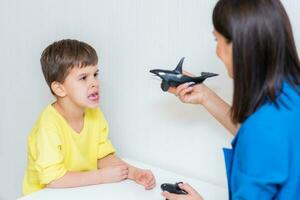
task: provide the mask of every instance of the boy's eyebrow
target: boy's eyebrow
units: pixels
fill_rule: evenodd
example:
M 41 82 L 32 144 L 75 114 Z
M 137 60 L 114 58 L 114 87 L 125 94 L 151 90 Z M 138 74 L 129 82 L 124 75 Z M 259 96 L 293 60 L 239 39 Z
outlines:
M 78 77 L 82 76 L 86 76 L 90 73 L 82 72 L 84 73 L 81 73 L 77 75 Z M 100 72 L 99 71 L 99 69 L 98 69 L 94 72 L 92 72 L 92 74 Z
M 81 77 L 80 78 L 88 75 L 86 74 L 88 73 L 80 73 L 82 74 L 78 74 L 77 77 Z

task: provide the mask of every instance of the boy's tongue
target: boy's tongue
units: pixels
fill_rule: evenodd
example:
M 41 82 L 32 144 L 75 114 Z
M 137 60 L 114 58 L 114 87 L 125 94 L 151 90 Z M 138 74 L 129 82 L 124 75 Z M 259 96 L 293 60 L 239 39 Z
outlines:
M 91 100 L 97 100 L 98 98 L 98 93 L 94 93 L 90 95 L 87 97 Z

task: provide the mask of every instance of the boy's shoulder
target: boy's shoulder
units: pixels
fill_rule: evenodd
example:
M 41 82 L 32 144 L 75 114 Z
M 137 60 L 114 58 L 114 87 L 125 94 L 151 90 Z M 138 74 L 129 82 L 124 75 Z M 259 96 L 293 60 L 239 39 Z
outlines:
M 42 135 L 45 133 L 51 133 L 52 136 L 54 132 L 55 133 L 58 133 L 61 125 L 62 125 L 62 119 L 52 105 L 53 104 L 50 104 L 44 108 L 39 115 L 28 137 L 29 139 L 30 140 L 31 140 L 37 137 L 43 133 Z
M 50 104 L 44 108 L 40 114 L 37 121 L 38 124 L 51 124 L 55 123 L 54 124 L 63 119 L 62 116 L 59 115 L 58 111 L 56 111 L 54 107 L 53 108 L 52 104 Z
M 51 105 L 53 104 L 50 104 L 44 108 L 40 114 L 36 123 L 41 124 L 55 124 L 64 122 L 66 123 L 65 119 L 61 116 L 57 110 Z M 102 110 L 98 107 L 96 108 L 87 108 L 85 111 L 85 115 L 86 115 L 90 118 L 96 118 L 100 119 L 104 118 L 104 116 Z
M 59 124 L 61 124 L 62 119 L 60 119 L 60 116 L 55 112 L 57 112 L 51 104 L 50 104 L 44 108 L 40 113 L 37 119 L 34 124 L 33 128 L 31 132 L 31 135 L 39 130 L 44 129 L 52 129 L 59 126 Z
M 38 130 L 44 129 L 53 131 L 56 130 L 61 130 L 69 126 L 68 122 L 67 122 L 51 104 L 49 104 L 49 105 L 45 107 L 43 111 L 40 114 L 33 128 L 32 133 L 34 132 L 38 132 Z M 100 108 L 86 108 L 85 113 L 87 121 L 86 122 L 90 124 L 90 122 L 94 121 L 96 123 L 103 122 L 103 120 L 106 124 L 106 120 Z

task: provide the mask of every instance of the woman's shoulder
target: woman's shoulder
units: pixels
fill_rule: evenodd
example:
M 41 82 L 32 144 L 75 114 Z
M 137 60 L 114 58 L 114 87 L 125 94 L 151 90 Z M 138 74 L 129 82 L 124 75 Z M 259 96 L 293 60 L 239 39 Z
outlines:
M 249 153 L 252 152 L 258 152 L 254 149 L 266 151 L 276 151 L 280 149 L 286 149 L 288 146 L 290 134 L 285 131 L 288 128 L 281 124 L 277 121 L 273 121 L 264 117 L 257 116 L 257 117 L 253 116 L 253 117 L 247 119 L 241 126 L 235 138 L 232 143 L 232 146 L 236 146 L 239 149 L 250 149 Z
M 284 122 L 290 122 L 294 119 L 300 117 L 300 86 L 293 86 L 285 82 L 282 87 L 281 93 L 274 102 L 267 101 L 245 120 L 244 124 L 248 126 L 266 125 L 270 125 L 270 124 L 274 127 L 279 127 L 283 124 L 285 126 Z
M 266 141 L 270 140 L 271 137 L 273 141 L 282 141 L 290 137 L 291 134 L 296 134 L 300 128 L 300 123 L 296 122 L 300 119 L 300 96 L 297 92 L 295 88 L 290 85 L 285 84 L 283 87 L 282 93 L 277 100 L 277 105 L 274 103 L 268 102 L 263 105 L 255 112 L 246 119 L 241 126 L 239 132 L 239 140 L 251 141 L 258 142 Z

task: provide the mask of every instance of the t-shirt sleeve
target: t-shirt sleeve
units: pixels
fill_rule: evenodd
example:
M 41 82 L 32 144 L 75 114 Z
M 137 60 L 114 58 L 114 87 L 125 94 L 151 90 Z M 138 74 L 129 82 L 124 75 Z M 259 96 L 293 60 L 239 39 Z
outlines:
M 110 154 L 115 153 L 115 151 L 116 151 L 111 142 L 109 138 L 108 137 L 109 130 L 108 125 L 104 116 L 99 109 L 100 121 L 100 137 L 98 145 L 98 154 L 97 158 L 100 159 Z
M 288 159 L 289 151 L 287 138 L 280 128 L 276 128 L 276 125 L 268 124 L 270 125 L 262 124 L 258 123 L 252 123 L 245 125 L 240 133 L 238 141 L 235 148 L 234 162 L 232 168 L 232 175 L 230 180 L 232 197 L 233 200 L 238 199 L 250 200 L 255 199 L 273 199 L 278 191 L 278 189 L 284 182 L 287 178 L 288 174 Z
M 61 151 L 61 140 L 55 129 L 51 128 L 46 128 L 43 127 L 39 128 L 35 142 L 36 154 L 36 159 L 35 164 L 39 179 L 41 184 L 45 184 L 44 185 L 48 184 L 52 181 L 58 179 L 64 175 L 66 171 L 64 164 L 64 159 L 63 155 Z

